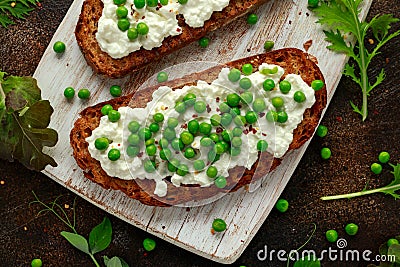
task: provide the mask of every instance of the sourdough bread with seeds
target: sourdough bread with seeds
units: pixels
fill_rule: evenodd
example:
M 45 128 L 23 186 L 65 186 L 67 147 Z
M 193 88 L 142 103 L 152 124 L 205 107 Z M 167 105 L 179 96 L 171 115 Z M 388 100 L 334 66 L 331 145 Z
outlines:
M 161 46 L 151 50 L 141 49 L 131 53 L 127 56 L 120 59 L 114 59 L 105 52 L 102 51 L 96 39 L 97 26 L 103 10 L 103 2 L 100 0 L 85 0 L 83 4 L 77 25 L 75 31 L 76 40 L 88 64 L 92 67 L 95 72 L 105 75 L 111 78 L 119 78 L 136 71 L 151 63 L 156 61 L 178 49 L 179 49 L 204 36 L 209 32 L 225 25 L 237 18 L 246 14 L 260 5 L 270 0 L 231 0 L 228 6 L 219 12 L 214 12 L 210 19 L 206 21 L 203 27 L 199 28 L 193 28 L 188 26 L 182 16 L 178 14 L 178 24 L 182 29 L 181 35 L 171 36 L 164 39 Z
M 160 85 L 137 91 L 133 94 L 110 100 L 85 109 L 80 113 L 80 117 L 75 123 L 70 135 L 70 142 L 73 149 L 73 155 L 78 165 L 83 171 L 85 177 L 107 189 L 121 190 L 130 197 L 138 200 L 144 204 L 156 206 L 166 206 L 180 204 L 212 197 L 216 194 L 237 190 L 242 187 L 247 185 L 253 180 L 258 180 L 274 169 L 281 163 L 281 159 L 275 158 L 267 152 L 259 153 L 259 157 L 250 170 L 237 166 L 230 170 L 227 179 L 227 186 L 221 190 L 214 185 L 208 187 L 186 186 L 176 187 L 168 180 L 168 193 L 166 197 L 159 197 L 154 194 L 155 182 L 147 179 L 123 180 L 116 177 L 110 177 L 101 167 L 100 162 L 92 158 L 88 150 L 88 144 L 85 140 L 100 123 L 101 109 L 105 104 L 111 104 L 115 110 L 122 106 L 139 107 L 145 107 L 147 102 L 151 101 L 153 93 Z M 311 59 L 312 57 L 298 49 L 287 48 L 238 60 L 178 79 L 166 82 L 161 85 L 170 86 L 173 90 L 181 88 L 185 85 L 193 85 L 199 80 L 210 82 L 217 78 L 220 71 L 223 67 L 236 68 L 240 69 L 243 64 L 251 63 L 255 70 L 263 63 L 275 64 L 282 67 L 285 71 L 282 79 L 289 73 L 298 74 L 309 86 L 313 80 L 324 80 L 323 76 L 317 65 Z M 300 147 L 311 138 L 318 124 L 327 101 L 327 92 L 325 86 L 320 90 L 315 92 L 316 101 L 313 106 L 305 111 L 303 120 L 294 131 L 293 140 L 289 147 L 289 151 Z

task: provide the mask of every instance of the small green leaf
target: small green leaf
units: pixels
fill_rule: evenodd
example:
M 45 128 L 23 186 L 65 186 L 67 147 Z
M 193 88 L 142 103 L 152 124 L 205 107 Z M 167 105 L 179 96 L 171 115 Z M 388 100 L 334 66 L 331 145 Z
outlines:
M 27 77 L 9 76 L 6 80 L 2 81 L 2 87 L 4 92 L 6 96 L 13 91 L 14 96 L 10 100 L 6 101 L 8 107 L 12 107 L 12 105 L 17 105 L 21 102 L 26 102 L 29 107 L 41 99 L 41 92 L 39 87 L 38 87 L 36 79 L 31 77 Z
M 298 260 L 294 263 L 293 267 L 320 267 L 321 265 L 319 260 L 314 258 L 314 256 L 311 257 L 309 256 L 306 257 Z
M 68 242 L 81 251 L 85 253 L 90 255 L 88 241 L 82 236 L 74 233 L 63 231 L 62 230 L 61 235 L 66 238 Z
M 353 111 L 361 115 L 362 117 L 362 113 L 361 110 L 351 101 L 350 100 L 350 104 L 353 109 Z
M 17 0 L 19 1 L 11 0 L 1 0 L 0 3 L 0 24 L 5 28 L 9 25 L 14 24 L 16 23 L 12 20 L 12 16 L 13 17 L 17 19 L 25 19 L 28 14 L 32 11 L 33 11 L 35 7 L 37 2 L 39 2 L 39 0 Z
M 89 240 L 90 250 L 92 254 L 94 254 L 101 251 L 105 249 L 110 245 L 112 237 L 112 228 L 110 220 L 106 217 L 105 217 L 102 223 L 93 228 L 89 235 Z
M 106 266 L 107 267 L 124 267 L 124 266 L 121 261 L 119 257 L 114 256 L 114 257 L 110 259 L 106 256 L 104 256 L 104 258 L 103 256 L 104 262 Z
M 359 78 L 355 75 L 355 71 L 354 67 L 347 63 L 345 66 L 345 68 L 343 74 L 347 76 L 352 78 L 352 80 L 356 82 L 359 85 L 361 85 L 361 82 Z
M 336 52 L 340 53 L 344 53 L 349 56 L 353 56 L 353 48 L 345 42 L 343 37 L 341 33 L 338 31 L 336 33 L 332 31 L 324 31 L 326 38 L 325 40 L 331 43 L 331 45 L 327 46 L 327 48 Z
M 384 69 L 381 69 L 380 73 L 379 74 L 376 78 L 376 79 L 375 83 L 371 86 L 370 87 L 367 91 L 368 95 L 370 91 L 371 91 L 377 86 L 382 83 L 385 78 L 385 73 Z
M 394 18 L 392 14 L 383 14 L 385 15 L 376 16 L 370 21 L 369 26 L 372 30 L 375 38 L 380 41 L 381 40 L 387 35 L 390 28 L 391 28 L 390 24 L 395 23 L 399 21 L 399 19 L 395 18 Z

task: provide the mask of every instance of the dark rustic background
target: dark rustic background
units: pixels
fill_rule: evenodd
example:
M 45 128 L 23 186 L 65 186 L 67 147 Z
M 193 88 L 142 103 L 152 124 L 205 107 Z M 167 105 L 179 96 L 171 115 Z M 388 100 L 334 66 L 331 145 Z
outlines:
M 390 152 L 393 162 L 400 162 L 400 95 L 399 84 L 400 38 L 396 38 L 384 47 L 381 54 L 375 58 L 370 70 L 370 77 L 377 75 L 382 67 L 386 69 L 387 77 L 383 84 L 374 90 L 369 99 L 370 116 L 362 123 L 360 117 L 350 109 L 349 99 L 361 104 L 361 90 L 349 79 L 343 78 L 322 122 L 330 129 L 326 138 L 314 138 L 282 196 L 290 201 L 290 208 L 284 215 L 273 210 L 253 240 L 234 266 L 287 266 L 279 262 L 262 262 L 257 259 L 257 252 L 266 245 L 271 249 L 295 249 L 306 241 L 316 223 L 317 227 L 315 234 L 305 248 L 320 251 L 331 246 L 325 239 L 325 230 L 337 229 L 340 237 L 347 238 L 348 244 L 347 249 L 372 250 L 374 255 L 378 253 L 379 244 L 400 233 L 399 202 L 388 196 L 377 194 L 349 200 L 325 202 L 318 199 L 324 195 L 360 191 L 367 184 L 371 187 L 385 185 L 391 181 L 390 169 L 386 166 L 381 176 L 373 175 L 369 170 L 370 164 L 376 161 L 378 153 L 383 150 Z M 32 258 L 41 258 L 46 266 L 93 266 L 89 257 L 75 249 L 60 235 L 60 231 L 69 229 L 49 213 L 36 216 L 41 208 L 38 204 L 28 205 L 33 199 L 32 191 L 36 192 L 42 200 L 49 202 L 61 194 L 60 204 L 72 206 L 75 196 L 43 174 L 30 171 L 18 163 L 11 163 L 0 160 L 0 266 L 29 266 Z M 78 232 L 85 236 L 107 215 L 113 224 L 113 240 L 111 246 L 96 257 L 100 263 L 102 255 L 123 257 L 131 266 L 216 266 L 219 265 L 156 238 L 157 248 L 152 253 L 145 253 L 142 247 L 142 240 L 150 235 L 108 214 L 78 197 L 76 207 Z M 24 21 L 20 21 L 6 29 L 0 27 L 0 69 L 14 75 L 31 75 L 73 0 L 55 1 L 43 0 L 40 6 Z M 391 13 L 400 18 L 399 1 L 377 0 L 372 3 L 368 19 L 378 14 Z M 360 228 L 359 233 L 350 239 L 342 229 L 349 222 L 357 223 Z M 367 266 L 366 262 L 324 262 L 322 266 Z M 334 154 L 328 162 L 320 159 L 319 152 L 322 146 L 329 146 Z M 399 22 L 391 30 L 400 29 Z M 306 0 L 301 0 L 300 4 L 306 4 Z M 66 212 L 72 213 L 69 207 Z

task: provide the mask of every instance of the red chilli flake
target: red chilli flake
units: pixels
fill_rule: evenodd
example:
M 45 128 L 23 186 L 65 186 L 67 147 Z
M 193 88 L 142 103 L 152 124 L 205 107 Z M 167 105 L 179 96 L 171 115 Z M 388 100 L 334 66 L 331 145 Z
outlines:
M 249 132 L 248 129 L 244 129 L 246 130 L 243 130 L 243 132 L 246 136 Z
M 260 118 L 264 117 L 266 113 L 262 112 L 260 112 L 259 115 Z
M 219 103 L 220 102 L 220 98 L 218 97 L 216 97 L 216 102 Z
M 177 30 L 177 32 L 181 32 L 181 28 L 177 28 L 176 32 Z
M 267 136 L 267 134 L 263 133 L 262 134 L 263 136 Z
M 222 133 L 223 131 L 223 129 L 221 127 L 217 127 L 216 129 L 216 133 Z
M 184 124 L 182 125 L 181 126 L 182 129 L 187 129 L 187 124 Z
M 343 120 L 344 119 L 340 116 L 338 116 L 337 115 L 336 120 L 341 123 Z
M 257 132 L 257 131 L 254 127 L 252 130 L 253 134 L 256 134 Z
M 193 113 L 192 118 L 197 118 L 198 116 L 198 114 L 194 114 Z
M 211 112 L 211 108 L 209 104 L 207 104 L 206 109 L 207 109 L 207 113 L 210 113 Z
M 137 156 L 137 157 L 141 158 L 143 156 L 143 152 L 139 152 Z

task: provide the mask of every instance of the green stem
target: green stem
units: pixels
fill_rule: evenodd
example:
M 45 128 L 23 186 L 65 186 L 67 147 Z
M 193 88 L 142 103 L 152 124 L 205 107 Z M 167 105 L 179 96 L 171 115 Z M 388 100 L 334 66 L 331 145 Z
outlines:
M 96 259 L 95 259 L 93 254 L 89 254 L 94 263 L 95 263 L 96 267 L 100 267 L 100 266 Z
M 362 196 L 370 194 L 379 193 L 385 193 L 389 191 L 395 191 L 400 189 L 400 184 L 395 185 L 386 187 L 385 187 L 369 190 L 358 192 L 346 194 L 337 195 L 331 196 L 327 196 L 321 197 L 321 200 L 329 200 L 346 199 L 344 198 L 350 199 L 350 198 Z

